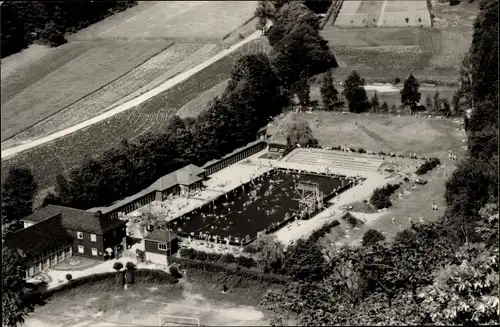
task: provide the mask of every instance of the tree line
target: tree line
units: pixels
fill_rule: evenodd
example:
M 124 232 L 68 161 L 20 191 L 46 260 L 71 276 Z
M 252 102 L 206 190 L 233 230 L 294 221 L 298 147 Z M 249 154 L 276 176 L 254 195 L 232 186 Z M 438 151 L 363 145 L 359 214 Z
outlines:
M 314 262 L 321 261 L 324 273 L 316 283 L 300 278 L 285 289 L 268 293 L 261 304 L 274 312 L 274 325 L 286 325 L 290 318 L 302 325 L 424 325 L 431 324 L 468 325 L 495 324 L 499 320 L 498 303 L 498 141 L 498 33 L 498 0 L 486 0 L 481 3 L 481 11 L 475 22 L 473 38 L 468 58 L 470 71 L 464 77 L 472 75 L 471 83 L 462 83 L 463 88 L 457 92 L 460 102 L 473 98 L 475 105 L 468 126 L 468 148 L 467 155 L 447 181 L 445 195 L 447 206 L 442 217 L 432 223 L 416 223 L 410 228 L 399 232 L 393 240 L 385 240 L 372 230 L 361 247 L 336 247 L 334 240 L 326 238 L 318 243 L 315 251 L 302 252 L 301 259 L 305 266 L 315 258 Z
M 122 11 L 137 4 L 136 0 L 116 1 L 93 0 L 95 1 L 3 1 L 0 11 L 1 23 L 1 58 L 19 52 L 34 42 L 39 42 L 53 46 L 58 46 L 67 42 L 64 37 L 66 33 L 73 33 L 105 18 L 117 12 Z

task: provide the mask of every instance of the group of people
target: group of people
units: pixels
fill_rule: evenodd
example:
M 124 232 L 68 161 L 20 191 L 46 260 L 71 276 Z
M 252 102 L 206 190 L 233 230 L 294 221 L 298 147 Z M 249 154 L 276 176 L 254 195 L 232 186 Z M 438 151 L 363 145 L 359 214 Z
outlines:
M 453 154 L 450 149 L 448 155 L 448 156 L 450 160 L 452 160 L 456 161 L 457 159 L 457 158 L 456 154 Z

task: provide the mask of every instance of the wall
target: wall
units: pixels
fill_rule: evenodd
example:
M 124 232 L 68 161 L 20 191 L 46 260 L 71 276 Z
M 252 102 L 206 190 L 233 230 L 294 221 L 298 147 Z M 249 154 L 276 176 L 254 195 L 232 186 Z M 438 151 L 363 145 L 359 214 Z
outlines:
M 73 255 L 85 257 L 94 259 L 99 260 L 104 260 L 103 251 L 104 251 L 103 240 L 102 235 L 96 234 L 96 242 L 92 242 L 90 238 L 91 233 L 83 232 L 83 240 L 77 239 L 77 231 L 67 230 L 72 236 L 74 240 L 72 248 L 73 250 Z M 78 247 L 80 245 L 84 246 L 84 253 L 78 253 Z M 92 248 L 97 248 L 98 252 L 97 256 L 92 256 Z
M 158 249 L 158 243 L 163 243 L 157 241 L 145 240 L 145 250 L 148 254 L 150 253 L 165 256 L 165 251 L 161 250 Z M 171 243 L 167 245 L 167 251 L 169 255 L 175 254 L 178 250 L 179 246 L 179 243 L 177 239 L 173 239 Z

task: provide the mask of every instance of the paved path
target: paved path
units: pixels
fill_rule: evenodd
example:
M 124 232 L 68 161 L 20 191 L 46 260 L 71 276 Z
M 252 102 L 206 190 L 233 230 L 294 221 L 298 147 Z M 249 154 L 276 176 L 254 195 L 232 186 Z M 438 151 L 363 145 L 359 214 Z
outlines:
M 166 81 L 155 88 L 106 112 L 73 126 L 33 141 L 6 149 L 1 151 L 1 158 L 3 159 L 15 154 L 52 141 L 70 134 L 113 116 L 117 114 L 132 108 L 161 93 L 171 88 L 222 58 L 235 51 L 245 44 L 257 39 L 262 35 L 261 31 L 257 31 L 245 39 L 230 47 L 222 51 L 208 60 Z

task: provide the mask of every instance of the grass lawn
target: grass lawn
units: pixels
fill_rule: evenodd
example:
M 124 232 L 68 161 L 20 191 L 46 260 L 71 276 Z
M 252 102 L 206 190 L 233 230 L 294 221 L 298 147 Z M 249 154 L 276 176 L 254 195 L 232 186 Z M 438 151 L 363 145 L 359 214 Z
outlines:
M 49 63 L 55 54 L 61 54 L 58 67 L 54 64 L 49 68 L 42 64 L 45 60 L 35 62 L 35 67 L 28 67 L 33 73 L 27 75 L 24 80 L 16 83 L 15 78 L 8 90 L 12 93 L 16 93 L 14 97 L 2 104 L 2 137 L 2 141 L 9 138 L 77 101 L 116 79 L 138 66 L 167 47 L 169 42 L 143 42 L 119 43 L 113 42 L 108 44 L 100 43 L 91 44 L 70 43 L 52 52 L 46 63 Z
M 44 306 L 37 308 L 35 312 L 26 322 L 24 326 L 34 327 L 93 326 L 159 326 L 159 314 L 190 317 L 200 319 L 200 324 L 207 325 L 267 325 L 267 314 L 246 301 L 244 294 L 248 290 L 244 288 L 236 288 L 228 285 L 229 289 L 227 293 L 221 293 L 222 284 L 213 284 L 209 281 L 203 282 L 190 276 L 190 270 L 188 275 L 175 285 L 133 285 L 127 290 L 118 290 L 107 282 L 103 282 L 90 286 L 83 286 L 57 294 Z M 260 298 L 261 294 L 252 293 Z
M 238 28 L 253 16 L 257 1 L 155 1 L 148 3 L 143 3 L 122 13 L 114 19 L 105 20 L 96 24 L 73 35 L 72 38 L 77 40 L 116 39 L 166 39 L 190 41 L 201 40 L 209 41 L 220 40 L 227 34 Z
M 357 70 L 369 82 L 390 82 L 396 77 L 406 76 L 413 72 L 422 81 L 445 84 L 457 81 L 460 63 L 464 54 L 468 51 L 472 36 L 472 28 L 458 28 L 442 30 L 435 28 L 372 28 L 340 29 L 328 27 L 320 32 L 329 43 L 334 53 L 340 61 L 339 77 L 344 78 L 353 70 Z
M 432 8 L 431 12 L 435 15 L 434 24 L 435 27 L 440 28 L 447 29 L 451 27 L 460 28 L 467 28 L 472 29 L 473 24 L 476 17 L 479 12 L 479 5 L 480 1 L 475 1 L 470 4 L 468 0 L 462 1 L 458 5 L 450 6 L 448 2 L 444 3 L 441 3 L 436 0 L 431 0 L 432 4 Z

